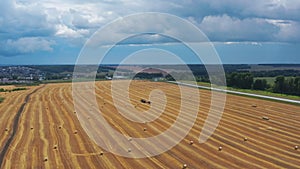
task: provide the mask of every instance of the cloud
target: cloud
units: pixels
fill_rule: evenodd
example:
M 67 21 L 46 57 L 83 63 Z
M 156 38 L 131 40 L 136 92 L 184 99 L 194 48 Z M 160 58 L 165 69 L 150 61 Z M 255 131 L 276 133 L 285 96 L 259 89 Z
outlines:
M 56 36 L 68 38 L 75 38 L 84 37 L 84 36 L 89 34 L 89 30 L 85 29 L 81 29 L 75 30 L 66 26 L 67 25 L 56 25 L 56 30 L 57 30 L 55 34 Z
M 44 11 L 34 4 L 26 5 L 28 6 L 21 5 L 17 3 L 14 1 L 6 1 L 0 8 L 0 19 L 0 32 L 5 32 L 5 34 L 0 34 L 1 37 L 5 37 L 9 36 L 8 38 L 28 37 L 37 36 L 50 36 L 53 34 L 54 30 L 53 26 L 47 20 L 47 16 Z
M 22 38 L 15 40 L 9 39 L 4 43 L 1 44 L 2 47 L 0 51 L 1 52 L 0 54 L 4 56 L 8 56 L 21 55 L 32 53 L 39 51 L 51 51 L 53 50 L 52 46 L 56 43 L 55 42 L 38 37 L 24 37 L 26 38 Z
M 279 20 L 280 19 L 287 20 L 285 19 L 291 20 L 295 20 L 300 21 L 299 11 L 300 9 L 300 1 L 296 0 L 263 0 L 265 1 L 257 0 L 240 1 L 232 0 L 216 0 L 212 1 L 208 0 L 202 0 L 201 3 L 205 3 L 209 7 L 207 7 L 209 11 L 215 11 L 214 15 L 221 15 L 225 14 L 236 17 L 241 19 L 248 18 L 266 18 Z M 214 14 L 211 13 L 207 15 Z
M 194 25 L 191 24 L 186 21 L 174 16 L 172 18 L 170 15 L 157 13 L 142 13 L 131 16 L 120 18 L 115 22 L 113 22 L 107 26 L 103 27 L 98 31 L 94 34 L 93 38 L 89 39 L 88 44 L 92 46 L 107 45 L 112 45 L 121 42 L 121 44 L 147 44 L 164 43 L 177 42 L 181 40 L 187 42 L 194 42 L 207 41 L 203 38 L 199 39 L 194 33 L 200 33 L 194 29 Z M 194 31 L 196 32 L 190 32 Z
M 240 44 L 245 45 L 249 45 L 258 46 L 262 46 L 263 44 L 264 43 L 254 42 L 246 42 L 248 41 L 242 42 L 232 42 L 229 41 L 225 42 L 214 42 L 214 45 L 242 45 Z M 265 42 L 264 44 L 266 44 Z
M 276 39 L 283 42 L 292 42 L 299 43 L 300 41 L 300 24 L 299 22 L 291 21 L 273 20 L 270 21 L 270 22 L 275 25 L 279 27 L 280 29 L 280 30 L 276 35 Z
M 270 41 L 274 40 L 276 34 L 281 29 L 275 25 L 269 22 L 264 19 L 255 18 L 243 19 L 234 18 L 227 15 L 220 16 L 209 16 L 205 17 L 199 25 L 200 29 L 204 31 L 212 41 Z
M 300 43 L 300 0 L 251 0 L 246 1 L 226 0 L 188 0 L 178 1 L 174 0 L 168 1 L 155 0 L 151 1 L 143 0 L 117 0 L 119 1 L 105 0 L 101 1 L 95 0 L 88 0 L 84 1 L 78 0 L 46 0 L 42 1 L 28 0 L 6 0 L 1 3 L 0 10 L 0 44 L 7 44 L 7 42 L 16 42 L 21 39 L 50 39 L 55 43 L 62 43 L 58 46 L 67 46 L 76 45 L 79 49 L 87 39 L 98 29 L 109 23 L 115 19 L 131 14 L 139 12 L 158 12 L 169 13 L 187 19 L 204 31 L 212 41 L 233 42 L 247 41 L 260 42 L 275 42 Z M 175 29 L 169 28 L 164 28 L 161 23 L 165 20 L 153 20 L 145 19 L 144 23 L 128 23 L 123 25 L 124 27 L 115 30 L 121 31 L 105 35 L 110 36 L 112 41 L 118 37 L 123 35 L 125 30 L 129 30 L 134 27 L 133 31 L 146 30 L 150 27 L 159 30 L 172 31 Z M 146 36 L 143 36 L 127 42 L 137 44 L 139 40 L 141 44 L 151 42 L 168 43 L 171 42 L 163 38 L 154 39 L 154 37 Z M 16 53 L 13 48 L 0 49 L 0 52 L 9 53 Z

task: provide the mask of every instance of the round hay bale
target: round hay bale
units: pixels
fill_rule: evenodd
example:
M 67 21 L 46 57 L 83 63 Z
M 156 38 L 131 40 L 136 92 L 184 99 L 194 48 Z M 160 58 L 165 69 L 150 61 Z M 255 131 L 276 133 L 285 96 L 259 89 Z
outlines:
M 262 119 L 265 120 L 269 120 L 269 117 L 265 116 L 263 116 Z
M 193 145 L 194 143 L 191 139 L 190 141 L 190 145 Z
M 102 150 L 100 153 L 101 157 L 104 153 Z
M 300 148 L 297 146 L 295 146 L 294 149 L 297 150 Z
M 244 141 L 248 141 L 248 138 L 246 137 L 245 136 Z
M 79 132 L 76 130 L 75 129 L 74 134 L 77 134 Z
M 129 153 L 132 151 L 129 147 L 128 150 Z
M 144 128 L 143 131 L 147 131 L 147 128 Z
M 221 145 L 218 149 L 219 151 L 223 151 L 221 150 L 223 149 Z
M 48 157 L 45 157 L 44 160 L 44 162 L 47 162 L 48 161 Z
M 182 168 L 185 169 L 187 168 L 187 164 L 183 164 Z

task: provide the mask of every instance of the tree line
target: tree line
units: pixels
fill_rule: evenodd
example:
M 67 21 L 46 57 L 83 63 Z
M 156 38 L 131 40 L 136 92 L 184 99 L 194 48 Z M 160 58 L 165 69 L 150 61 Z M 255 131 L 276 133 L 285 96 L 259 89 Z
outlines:
M 234 73 L 227 74 L 226 77 L 227 85 L 231 87 L 245 89 L 263 90 L 269 89 L 271 86 L 267 83 L 266 79 L 258 79 L 254 80 L 254 77 L 252 73 L 248 72 L 232 72 Z
M 283 76 L 277 76 L 275 80 L 275 83 L 273 88 L 273 92 L 285 94 L 300 96 L 300 78 L 299 76 L 290 78 L 286 78 Z
M 231 87 L 245 89 L 263 90 L 267 90 L 272 92 L 277 93 L 300 96 L 300 76 L 286 78 L 283 76 L 277 76 L 275 79 L 274 85 L 269 85 L 266 80 L 267 79 L 258 79 L 254 80 L 254 76 L 252 73 L 248 72 L 234 72 L 227 75 L 226 74 L 227 85 Z

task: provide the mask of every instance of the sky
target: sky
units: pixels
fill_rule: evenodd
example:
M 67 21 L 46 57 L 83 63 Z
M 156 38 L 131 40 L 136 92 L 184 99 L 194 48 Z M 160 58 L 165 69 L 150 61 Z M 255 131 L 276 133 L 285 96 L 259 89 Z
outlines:
M 231 64 L 300 63 L 300 0 L 294 0 L 179 0 L 168 1 L 154 0 L 150 1 L 144 0 L 87 0 L 83 1 L 77 0 L 43 0 L 39 1 L 33 0 L 5 0 L 1 2 L 0 11 L 0 65 L 56 64 L 75 64 L 82 49 L 95 32 L 118 19 L 137 13 L 150 12 L 156 12 L 174 15 L 189 22 L 202 31 L 212 43 L 218 54 L 222 63 Z M 180 56 L 186 63 L 199 63 L 185 47 L 170 38 L 155 34 L 137 36 L 118 43 L 105 59 L 105 63 L 115 64 L 131 53 L 143 49 L 156 48 L 168 51 Z M 163 32 L 169 32 L 184 26 L 179 24 L 172 28 L 161 26 L 162 20 L 144 18 L 143 22 L 127 22 L 122 25 L 122 29 L 133 32 L 154 28 Z M 118 34 L 119 28 L 115 28 L 107 36 L 113 40 Z M 106 45 L 97 47 L 104 49 Z M 151 54 L 146 57 L 151 58 Z

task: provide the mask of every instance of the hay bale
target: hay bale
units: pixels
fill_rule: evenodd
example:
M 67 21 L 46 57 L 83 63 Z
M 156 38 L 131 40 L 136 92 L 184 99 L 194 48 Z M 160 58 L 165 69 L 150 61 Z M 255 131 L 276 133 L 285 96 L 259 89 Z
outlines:
M 244 141 L 248 141 L 248 138 L 246 137 L 245 136 Z
M 269 117 L 263 116 L 262 119 L 265 120 L 269 120 Z
M 143 128 L 143 131 L 147 131 L 147 128 Z
M 151 104 L 151 101 L 148 101 L 144 99 L 139 100 L 143 103 L 150 104 Z
M 187 168 L 187 164 L 183 164 L 182 168 L 185 169 Z
M 297 150 L 300 148 L 297 146 L 295 146 L 294 149 Z
M 132 151 L 129 147 L 127 151 L 130 153 Z
M 102 150 L 100 153 L 100 155 L 101 157 L 104 153 Z
M 47 162 L 48 161 L 48 157 L 45 157 L 44 160 L 44 162 Z
M 223 151 L 221 150 L 223 149 L 221 145 L 218 149 L 219 151 Z
M 74 134 L 77 134 L 79 132 L 76 130 L 75 129 Z
M 189 144 L 191 145 L 195 144 L 194 143 L 191 139 Z

